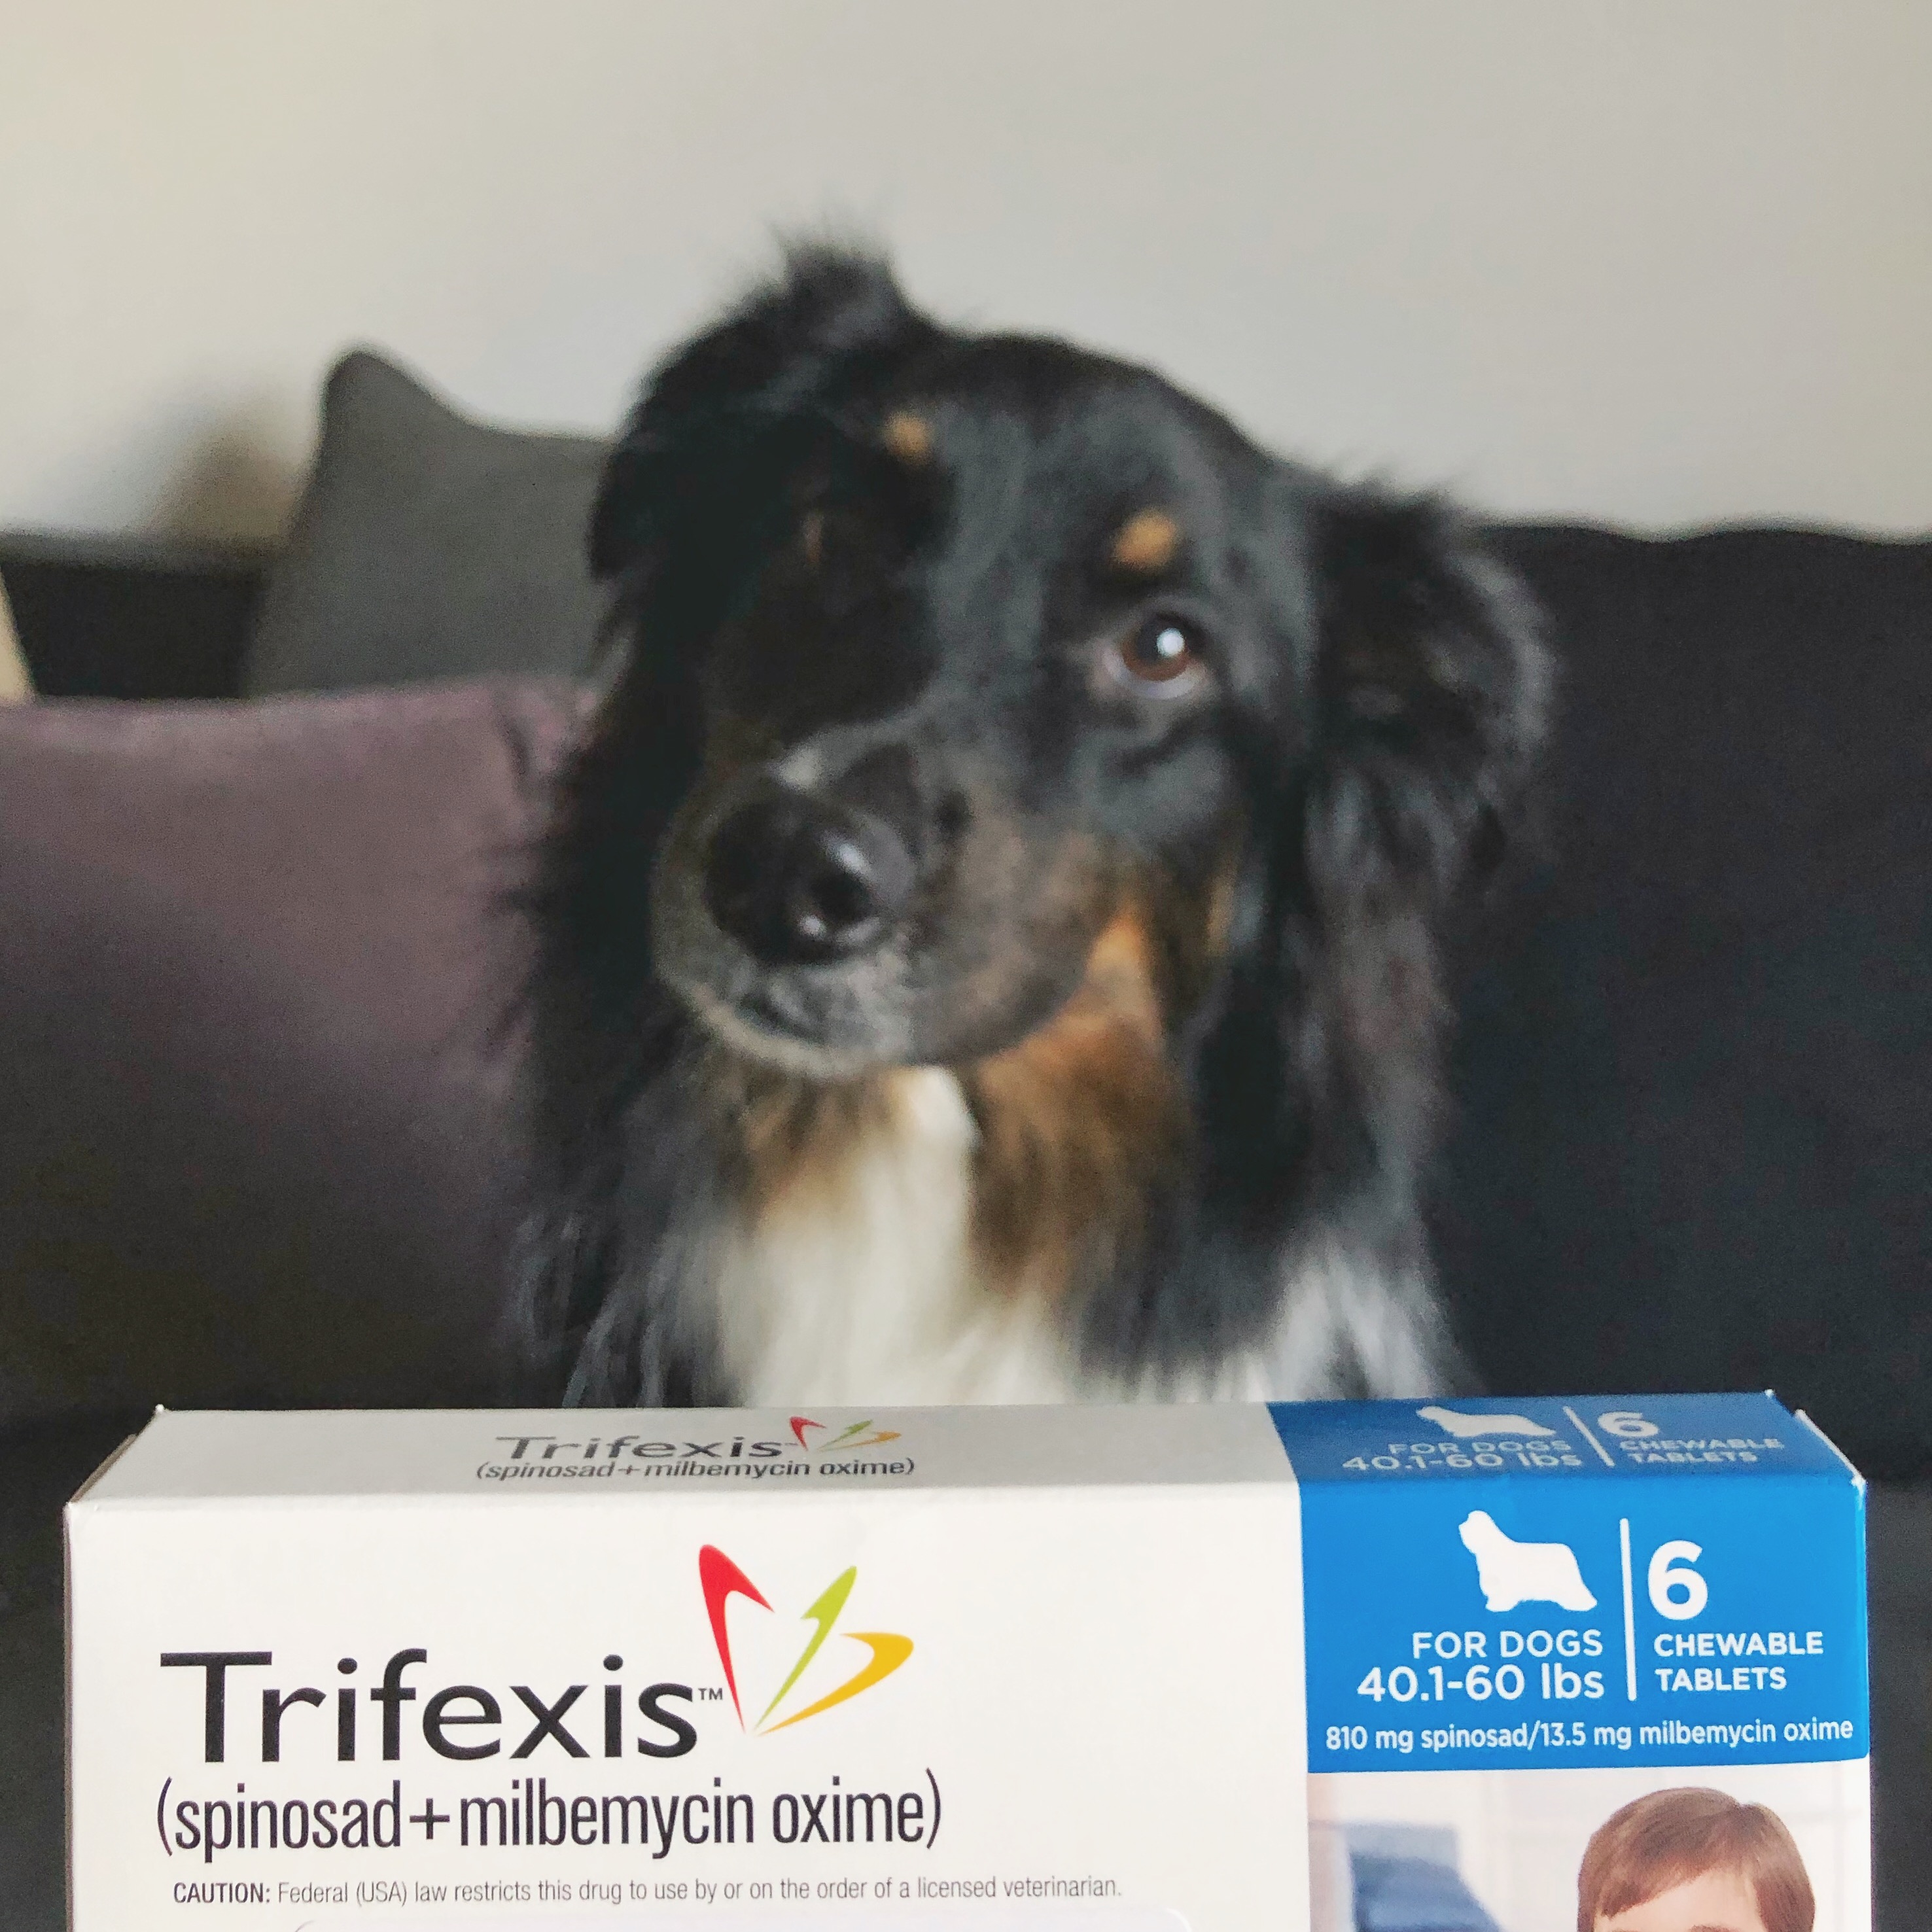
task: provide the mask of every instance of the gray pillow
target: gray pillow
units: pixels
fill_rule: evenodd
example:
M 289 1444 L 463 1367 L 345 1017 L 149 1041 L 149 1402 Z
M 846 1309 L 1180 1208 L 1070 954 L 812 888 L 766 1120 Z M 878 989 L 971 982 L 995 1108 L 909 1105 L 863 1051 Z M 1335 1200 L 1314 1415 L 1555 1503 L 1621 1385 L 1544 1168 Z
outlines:
M 470 421 L 381 356 L 356 350 L 339 362 L 325 385 L 319 452 L 286 548 L 269 573 L 244 669 L 248 694 L 385 684 L 493 672 L 584 674 L 596 643 L 605 600 L 587 572 L 584 535 L 607 446 L 601 440 L 508 430 Z

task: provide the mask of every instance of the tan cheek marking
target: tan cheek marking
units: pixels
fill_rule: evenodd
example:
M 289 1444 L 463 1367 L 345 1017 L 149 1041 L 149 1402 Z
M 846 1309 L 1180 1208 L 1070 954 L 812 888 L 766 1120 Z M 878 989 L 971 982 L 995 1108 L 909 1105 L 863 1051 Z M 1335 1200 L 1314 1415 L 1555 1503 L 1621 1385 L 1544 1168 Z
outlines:
M 793 1204 L 814 1190 L 835 1198 L 842 1178 L 868 1137 L 889 1125 L 891 1114 L 890 1081 L 880 1076 L 844 1083 L 822 1083 L 752 1063 L 724 1048 L 716 1049 L 706 1071 L 706 1086 L 734 1142 L 742 1162 L 740 1180 L 745 1204 L 754 1220 L 782 1202 Z
M 1130 518 L 1116 535 L 1111 553 L 1113 562 L 1122 568 L 1147 574 L 1162 569 L 1172 562 L 1179 548 L 1180 533 L 1178 524 L 1171 514 L 1156 509 L 1145 509 Z
M 1235 908 L 1240 861 L 1239 849 L 1232 850 L 1217 868 L 1210 886 L 1204 927 L 1205 952 L 1208 960 L 1217 961 L 1225 958 L 1231 940 Z
M 886 448 L 902 461 L 915 467 L 924 464 L 931 457 L 933 439 L 931 425 L 925 418 L 910 411 L 899 410 L 888 416 L 882 428 L 882 440 Z
M 1030 1038 L 972 1069 L 968 1082 L 982 1135 L 975 1174 L 974 1238 L 994 1285 L 1058 1295 L 1112 1267 L 1141 1235 L 1150 1193 L 1178 1156 L 1185 1136 L 1184 1107 L 1166 1058 L 1152 938 L 1140 909 L 1131 907 L 1116 916 L 1095 942 L 1082 985 L 1057 1016 Z
M 822 512 L 813 511 L 806 514 L 800 526 L 800 540 L 802 550 L 808 565 L 816 569 L 822 562 L 824 521 Z
M 1138 907 L 1119 913 L 1101 933 L 1090 955 L 1086 976 L 1070 1009 L 1102 1015 L 1112 1024 L 1125 1026 L 1148 1043 L 1158 1043 L 1162 1033 L 1161 1013 L 1155 988 L 1154 949 L 1150 933 Z

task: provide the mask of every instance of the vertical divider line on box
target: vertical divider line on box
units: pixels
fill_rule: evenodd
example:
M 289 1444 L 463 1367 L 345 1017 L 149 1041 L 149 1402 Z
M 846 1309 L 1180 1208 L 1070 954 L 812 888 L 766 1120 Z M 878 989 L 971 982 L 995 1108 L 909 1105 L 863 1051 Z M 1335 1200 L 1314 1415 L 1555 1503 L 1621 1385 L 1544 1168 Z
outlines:
M 1563 1411 L 1583 1436 L 1606 1466 L 1614 1468 L 1616 1466 L 1615 1459 L 1610 1456 L 1583 1421 L 1574 1407 L 1566 1405 Z
M 1628 1700 L 1634 1703 L 1637 1699 L 1637 1681 L 1634 1626 L 1633 1578 L 1629 1519 L 1619 1519 L 1619 1532 Z

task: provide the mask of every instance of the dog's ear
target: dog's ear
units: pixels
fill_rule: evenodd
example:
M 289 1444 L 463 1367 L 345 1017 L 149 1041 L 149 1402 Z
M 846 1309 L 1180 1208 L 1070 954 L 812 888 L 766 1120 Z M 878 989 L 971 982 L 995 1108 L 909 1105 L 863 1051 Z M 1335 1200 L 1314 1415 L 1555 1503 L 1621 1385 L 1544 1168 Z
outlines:
M 1518 812 L 1542 730 L 1548 679 L 1531 602 L 1463 517 L 1437 500 L 1302 487 L 1289 492 L 1279 549 L 1300 554 L 1306 575 L 1294 672 L 1248 733 L 1250 825 L 1230 942 L 1216 999 L 1202 1016 L 1193 1072 L 1202 1093 L 1207 1186 L 1252 1234 L 1312 1213 L 1360 1210 L 1365 1186 L 1382 1198 L 1388 1228 L 1412 1225 L 1414 1187 L 1431 1134 L 1441 1006 L 1437 954 L 1444 916 L 1498 856 Z
M 1548 678 L 1528 595 L 1492 556 L 1467 518 L 1440 500 L 1348 490 L 1316 502 L 1310 555 L 1316 619 L 1312 743 L 1305 800 L 1305 846 L 1310 885 L 1324 920 L 1348 922 L 1399 909 L 1437 914 L 1460 887 L 1492 868 L 1516 818 L 1544 726 Z
M 592 572 L 600 578 L 626 577 L 675 556 L 680 569 L 718 577 L 773 532 L 766 526 L 778 506 L 775 488 L 826 413 L 892 361 L 936 337 L 936 327 L 910 308 L 884 261 L 855 248 L 817 243 L 791 246 L 776 276 L 753 290 L 715 325 L 678 349 L 654 370 L 608 459 L 593 510 L 588 544 Z

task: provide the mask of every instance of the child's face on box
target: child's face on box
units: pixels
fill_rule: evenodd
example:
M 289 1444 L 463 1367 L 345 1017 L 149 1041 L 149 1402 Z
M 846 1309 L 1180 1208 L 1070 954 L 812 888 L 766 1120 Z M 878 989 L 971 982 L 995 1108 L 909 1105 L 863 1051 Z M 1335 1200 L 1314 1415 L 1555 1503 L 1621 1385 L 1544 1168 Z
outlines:
M 1712 1870 L 1674 1886 L 1646 1901 L 1611 1916 L 1598 1915 L 1595 1932 L 1766 1932 L 1751 1887 L 1742 1873 L 1735 1870 Z

